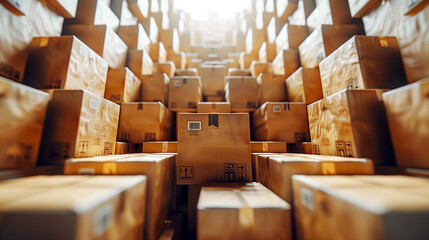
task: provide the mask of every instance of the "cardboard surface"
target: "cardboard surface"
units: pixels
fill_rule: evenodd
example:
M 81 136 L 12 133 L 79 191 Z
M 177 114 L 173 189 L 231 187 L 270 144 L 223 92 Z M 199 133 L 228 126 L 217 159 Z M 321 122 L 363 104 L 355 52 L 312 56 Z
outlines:
M 200 67 L 200 74 L 203 87 L 203 95 L 217 95 L 221 96 L 224 95 L 225 81 L 226 83 L 225 76 L 226 69 L 224 66 L 216 65 L 218 66 L 206 67 Z
M 259 99 L 259 103 L 262 104 L 268 102 L 282 102 L 286 101 L 286 92 L 284 80 L 284 76 L 279 75 L 265 74 L 263 73 L 258 76 L 257 81 L 259 89 L 258 97 Z
M 141 78 L 140 79 L 142 83 L 141 94 L 141 102 L 160 102 L 167 106 L 168 104 L 168 92 L 170 81 L 169 77 L 165 74 L 155 73 L 151 75 L 146 75 Z
M 105 25 L 111 28 L 116 30 L 119 25 L 119 20 L 115 13 L 109 8 L 108 1 L 102 0 L 88 0 L 86 1 L 79 1 L 77 7 L 75 18 L 65 19 L 64 23 L 67 25 L 75 25 L 79 24 L 92 25 Z
M 287 101 L 294 102 L 303 102 L 307 104 L 310 104 L 323 98 L 322 84 L 321 82 L 319 68 L 305 68 L 301 67 L 294 73 L 285 81 L 287 93 Z
M 167 142 L 163 141 L 165 142 L 143 142 L 143 153 L 177 153 L 177 142 Z
M 258 98 L 257 100 L 258 90 L 257 79 L 253 77 L 227 77 L 227 82 L 225 88 L 225 98 L 227 102 L 230 102 L 231 106 L 231 110 L 236 112 L 243 111 L 252 111 L 256 109 L 258 105 Z
M 142 75 L 151 75 L 154 71 L 154 63 L 147 52 L 144 50 L 140 50 L 132 49 L 128 51 L 127 59 L 127 63 L 126 65 L 137 77 L 141 78 Z
M 141 24 L 134 24 L 136 25 L 132 25 L 120 26 L 117 31 L 118 36 L 123 40 L 128 47 L 130 49 L 134 49 L 143 50 L 143 49 L 150 53 L 150 45 L 151 43 L 149 37 Z M 127 1 L 122 1 L 125 2 Z
M 109 100 L 119 104 L 123 102 L 136 102 L 140 100 L 141 85 L 141 81 L 127 68 L 120 68 L 116 69 L 110 68 L 107 75 L 106 86 L 104 97 Z
M 182 109 L 196 110 L 197 106 L 197 103 L 202 101 L 202 85 L 200 77 L 173 77 L 170 82 L 169 89 L 169 110 L 176 111 Z
M 277 54 L 276 58 L 272 61 L 273 74 L 278 75 L 283 75 L 286 77 L 288 77 L 296 71 L 300 66 L 299 52 L 297 50 L 293 50 L 287 49 L 289 50 L 282 50 Z
M 198 102 L 197 107 L 197 113 L 231 113 L 231 104 L 226 102 Z

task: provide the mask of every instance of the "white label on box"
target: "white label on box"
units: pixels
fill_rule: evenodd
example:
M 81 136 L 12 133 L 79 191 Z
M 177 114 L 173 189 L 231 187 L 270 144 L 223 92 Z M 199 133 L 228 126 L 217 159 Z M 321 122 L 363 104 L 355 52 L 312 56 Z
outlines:
M 314 210 L 315 206 L 314 201 L 314 195 L 313 191 L 310 190 L 306 188 L 301 188 L 300 191 L 301 197 L 301 201 L 302 205 L 309 209 L 310 210 Z
M 281 107 L 279 106 L 273 106 L 273 112 L 281 112 Z
M 97 110 L 99 107 L 99 103 L 98 101 L 94 99 L 90 99 L 90 108 Z
M 86 57 L 87 57 L 87 50 L 84 46 L 80 46 L 79 53 L 81 56 Z
M 167 152 L 168 150 L 168 142 L 162 142 L 162 152 Z
M 78 175 L 94 175 L 95 173 L 95 169 L 93 168 L 79 168 L 77 172 Z
M 202 122 L 200 121 L 188 121 L 187 124 L 188 124 L 187 129 L 191 131 L 201 131 L 202 127 L 201 129 Z
M 112 204 L 108 204 L 108 205 L 103 206 L 97 210 L 94 214 L 94 224 L 93 235 L 98 238 L 99 237 L 103 235 L 108 228 L 111 222 L 112 222 L 113 208 Z
M 181 85 L 181 81 L 179 80 L 175 80 L 174 82 L 174 86 L 180 86 Z
M 263 142 L 262 145 L 262 151 L 264 152 L 268 152 L 268 143 L 267 142 Z

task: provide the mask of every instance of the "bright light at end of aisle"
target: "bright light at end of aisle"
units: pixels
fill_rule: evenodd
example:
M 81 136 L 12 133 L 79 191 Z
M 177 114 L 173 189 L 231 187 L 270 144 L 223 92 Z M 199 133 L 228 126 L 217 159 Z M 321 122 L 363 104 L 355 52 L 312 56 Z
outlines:
M 204 20 L 208 18 L 210 12 L 217 11 L 218 18 L 234 18 L 236 13 L 241 11 L 245 9 L 250 9 L 251 0 L 175 0 L 174 5 L 176 9 L 182 9 L 183 11 L 191 13 L 191 17 L 194 19 Z

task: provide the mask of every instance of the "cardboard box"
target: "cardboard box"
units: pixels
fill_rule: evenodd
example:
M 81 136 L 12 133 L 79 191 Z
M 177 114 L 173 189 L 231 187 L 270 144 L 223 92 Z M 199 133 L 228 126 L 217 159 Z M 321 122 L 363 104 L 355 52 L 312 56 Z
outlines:
M 276 3 L 277 16 L 280 20 L 285 21 L 287 21 L 289 16 L 294 12 L 297 7 L 298 3 L 298 0 L 277 0 Z
M 277 54 L 284 49 L 298 49 L 299 45 L 307 38 L 308 34 L 308 33 L 307 29 L 305 25 L 295 25 L 285 24 L 279 33 L 275 41 L 276 47 L 276 52 Z
M 407 84 L 406 76 L 398 43 L 395 37 L 380 37 L 354 36 L 331 54 L 321 61 L 319 65 L 324 97 L 328 96 L 344 89 L 393 89 Z
M 49 98 L 48 94 L 4 78 L 0 77 L 0 110 L 2 117 L 0 124 L 2 130 L 0 133 L 0 169 L 17 168 L 33 168 L 36 164 L 42 134 L 46 111 L 48 104 Z
M 278 75 L 283 75 L 286 77 L 288 77 L 296 71 L 300 66 L 299 52 L 296 50 L 289 49 L 285 50 L 281 50 L 277 55 L 273 62 L 272 61 L 273 74 Z
M 110 67 L 115 68 L 125 67 L 126 62 L 127 58 L 127 52 L 128 48 L 124 41 L 116 34 L 114 30 L 106 26 L 73 25 L 65 25 L 63 28 L 62 35 L 74 35 L 96 52 L 96 53 L 104 58 L 108 63 Z
M 129 69 L 139 78 L 143 75 L 150 75 L 153 73 L 154 67 L 154 63 L 147 52 L 144 50 L 139 50 L 133 49 L 128 51 L 127 64 L 126 64 Z
M 126 0 L 132 13 L 137 17 L 140 22 L 144 21 L 145 19 L 149 17 L 149 1 L 147 0 Z
M 151 12 L 151 15 L 154 19 L 157 24 L 158 28 L 159 29 L 166 30 L 164 29 L 169 29 L 169 18 L 167 13 L 160 11 L 158 12 Z
M 159 39 L 164 45 L 167 50 L 172 50 L 175 54 L 179 54 L 180 46 L 180 40 L 178 31 L 174 28 L 175 29 L 166 29 L 168 30 L 162 29 L 160 30 Z
M 355 18 L 363 17 L 381 4 L 381 1 L 379 0 L 348 0 L 349 5 L 350 9 L 351 16 Z
M 150 141 L 166 141 L 171 140 L 171 130 L 173 121 L 172 114 L 162 103 L 140 102 L 135 102 L 131 103 L 122 103 L 118 130 L 118 140 L 133 143 L 140 143 Z
M 210 181 L 248 181 L 252 180 L 251 165 L 250 131 L 248 114 L 198 114 L 183 113 L 178 115 L 178 149 L 177 178 L 177 184 L 181 185 L 192 184 L 200 184 Z
M 429 210 L 427 200 L 427 190 L 429 185 L 427 179 L 414 177 L 400 176 L 293 176 L 294 202 L 297 239 L 313 239 L 318 237 L 322 234 L 328 239 L 336 238 L 343 239 L 366 239 L 370 240 L 381 239 L 393 239 L 403 237 L 409 239 L 426 239 L 429 235 L 426 222 Z M 344 219 L 350 219 L 346 223 Z M 313 226 L 321 226 L 316 228 Z
M 245 44 L 247 54 L 253 56 L 257 56 L 259 50 L 262 44 L 265 40 L 266 36 L 265 30 L 249 29 L 249 31 L 247 32 Z
M 67 158 L 76 157 L 87 157 L 103 155 L 109 155 L 114 154 L 119 116 L 119 105 L 84 90 L 54 90 L 48 107 L 39 158 L 43 163 L 49 163 L 62 164 Z
M 231 103 L 231 108 L 232 112 L 241 112 L 239 111 L 247 112 L 255 110 L 258 106 L 258 88 L 257 79 L 253 77 L 227 77 L 227 82 L 225 88 L 225 95 L 226 101 Z
M 269 23 L 267 27 L 267 33 L 266 31 L 267 37 L 267 43 L 274 44 L 275 44 L 275 41 L 279 33 L 285 24 L 287 22 L 283 21 L 282 21 L 275 17 L 273 17 Z
M 311 32 L 314 29 L 319 27 L 324 24 L 329 25 L 349 24 L 358 25 L 362 25 L 362 19 L 358 18 L 353 18 L 351 15 L 349 6 L 348 1 L 338 0 L 319 0 L 316 5 L 317 5 L 313 12 L 308 16 L 307 21 L 307 25 Z
M 258 60 L 263 63 L 272 62 L 276 56 L 275 44 L 271 43 L 264 42 L 259 50 L 258 55 Z
M 162 63 L 158 62 L 154 64 L 154 75 L 155 73 L 162 74 L 166 74 L 169 78 L 174 77 L 176 71 L 176 67 L 173 61 L 167 61 Z
M 27 14 L 28 14 L 30 7 L 30 1 L 26 0 L 1 0 L 0 3 L 4 7 L 10 12 L 18 16 L 24 16 Z
M 270 21 L 275 15 L 275 13 L 274 12 L 264 11 L 260 11 L 256 13 L 255 24 L 255 28 L 259 30 L 261 29 L 262 30 L 266 31 L 267 29 L 267 27 Z M 265 7 L 261 6 L 261 10 L 262 9 Z M 261 2 L 260 0 L 259 2 Z
M 157 43 L 160 39 L 160 31 L 153 17 L 149 17 L 151 18 L 146 19 L 143 21 L 142 22 L 143 26 L 151 41 L 151 43 Z
M 176 74 L 178 76 L 198 76 L 198 69 L 196 68 L 189 68 L 185 69 L 176 69 L 175 75 Z
M 137 17 L 133 14 L 128 4 L 128 1 L 124 0 L 113 0 L 115 1 L 110 1 L 110 7 L 117 17 L 118 17 L 120 26 L 130 26 L 137 25 L 138 21 Z
M 313 147 L 315 146 L 310 142 L 301 142 L 296 144 L 296 149 L 298 153 L 309 154 L 318 154 L 316 155 L 320 154 L 318 152 L 317 153 L 318 149 Z
M 426 143 L 428 139 L 427 128 L 423 127 L 427 125 L 428 121 L 427 117 L 429 89 L 429 79 L 425 79 L 388 92 L 383 94 L 383 99 L 386 111 L 391 136 L 396 158 L 397 165 L 401 167 L 422 168 L 428 169 L 429 165 L 427 162 L 427 150 Z
M 144 215 L 147 178 L 143 176 L 100 176 L 96 177 L 80 176 L 35 176 L 4 181 L 0 184 L 2 221 L 0 227 L 3 229 L 0 234 L 1 239 L 98 239 L 106 237 L 115 239 L 119 238 L 136 239 L 142 238 L 145 219 Z M 49 231 L 39 226 L 48 226 L 52 227 Z
M 282 154 L 276 154 L 258 157 L 258 179 L 261 183 L 280 197 L 290 203 L 294 203 L 293 202 L 292 176 L 300 174 L 305 175 L 374 175 L 374 168 L 373 163 L 371 160 L 364 158 L 355 158 L 331 156 L 325 156 L 308 154 L 290 153 L 284 153 Z
M 289 77 L 285 81 L 287 93 L 287 101 L 294 102 L 303 102 L 307 104 L 310 104 L 323 98 L 322 85 L 321 81 L 320 76 L 319 68 L 305 68 L 301 67 L 294 73 Z
M 76 15 L 78 0 L 48 0 L 47 2 L 48 6 L 51 6 L 57 13 L 65 18 L 74 18 Z M 22 2 L 24 1 L 19 1 Z
M 104 96 L 106 80 L 108 70 L 108 66 L 107 62 L 74 36 L 63 36 L 61 37 L 38 37 L 33 39 L 30 46 L 30 51 L 27 62 L 27 66 L 24 78 L 23 83 L 32 87 L 40 89 L 83 89 L 102 97 Z
M 128 143 L 124 142 L 116 142 L 115 149 L 115 153 L 116 155 L 127 154 L 128 152 Z
M 200 74 L 203 87 L 203 95 L 224 95 L 225 81 L 225 72 L 226 70 L 224 66 L 217 65 L 217 66 L 214 65 L 210 67 L 206 67 L 204 66 L 200 67 L 201 75 Z
M 266 102 L 282 102 L 286 101 L 286 92 L 284 80 L 284 76 L 275 75 L 262 73 L 258 76 L 257 81 L 259 89 L 259 95 L 258 93 L 259 103 L 262 104 Z
M 228 68 L 228 76 L 232 77 L 236 76 L 237 77 L 246 76 L 250 76 L 250 71 L 247 69 L 230 68 L 229 70 Z
M 231 113 L 231 104 L 226 102 L 198 102 L 197 107 L 197 113 Z
M 250 55 L 245 52 L 241 52 L 239 58 L 239 63 L 240 69 L 248 69 L 250 66 L 252 62 L 258 60 L 258 59 L 257 55 Z
M 186 60 L 186 56 L 184 52 L 179 52 L 179 54 L 169 54 L 168 51 L 169 51 L 167 48 L 167 60 L 170 61 L 174 62 L 176 68 L 181 69 L 186 69 L 186 64 L 187 64 Z
M 273 193 L 259 183 L 252 182 L 250 183 L 210 183 L 203 185 L 198 202 L 198 230 L 197 228 L 198 239 L 249 239 L 253 238 L 258 239 L 292 239 L 292 231 L 291 222 L 290 205 L 278 197 Z
M 151 43 L 149 38 L 141 24 L 135 24 L 137 25 L 133 25 L 121 26 L 118 28 L 117 33 L 121 39 L 125 42 L 128 47 L 128 48 L 133 49 L 143 50 L 143 49 L 150 53 L 151 49 L 150 47 Z
M 299 53 L 302 67 L 313 68 L 318 67 L 321 60 L 322 60 L 333 52 L 344 43 L 355 35 L 365 35 L 365 31 L 361 25 L 322 25 L 317 28 L 303 41 L 299 47 Z
M 78 24 L 91 25 L 104 25 L 116 30 L 119 25 L 119 20 L 115 13 L 109 8 L 108 1 L 102 0 L 89 0 L 85 1 L 79 1 L 77 7 L 76 14 L 74 18 L 65 19 L 65 25 L 74 25 Z
M 260 169 L 258 166 L 259 162 L 261 162 L 263 164 L 268 161 L 268 157 L 271 156 L 279 155 L 279 153 L 274 153 L 262 152 L 264 153 L 258 152 L 260 153 L 253 153 L 251 154 L 252 166 L 252 171 L 253 181 L 256 182 L 260 182 L 258 176 L 265 176 L 261 173 L 257 173 Z M 258 160 L 259 158 L 264 159 L 262 160 Z M 262 171 L 264 169 L 262 168 L 261 168 Z M 287 146 L 286 142 L 285 145 L 286 146 Z
M 177 153 L 177 142 L 143 142 L 143 153 Z
M 162 42 L 157 42 L 159 43 L 151 43 L 150 46 L 150 51 L 149 51 L 151 59 L 155 62 L 163 63 L 167 61 L 167 52 Z
M 257 61 L 252 61 L 251 66 L 250 64 L 249 70 L 252 76 L 253 77 L 257 77 L 261 74 L 266 73 L 264 74 L 268 74 L 272 73 L 272 64 L 270 63 L 264 63 Z
M 145 217 L 144 239 L 157 239 L 160 235 L 165 225 L 165 221 L 167 220 L 171 206 L 173 184 L 174 180 L 173 175 L 173 167 L 175 154 L 128 154 L 116 159 L 101 157 L 81 159 L 69 159 L 66 163 L 64 170 L 65 175 L 87 174 L 100 175 L 146 175 L 147 179 L 147 188 Z
M 384 107 L 380 96 L 382 91 L 374 90 L 344 90 L 307 106 L 311 141 L 318 148 L 320 155 L 334 155 L 348 157 L 364 157 L 372 159 L 375 164 L 381 165 L 392 164 L 394 159 Z
M 106 87 L 104 97 L 109 100 L 118 104 L 125 102 L 136 102 L 140 100 L 141 83 L 140 79 L 135 76 L 128 68 L 120 68 L 116 69 L 110 68 L 107 75 Z
M 170 78 L 165 74 L 155 73 L 152 75 L 146 75 L 141 78 L 142 87 L 141 90 L 141 102 L 160 102 L 167 106 L 168 104 L 169 91 Z
M 294 143 L 308 141 L 310 140 L 308 129 L 306 105 L 303 103 L 275 102 L 268 102 L 264 104 L 257 110 L 253 114 L 253 127 L 255 140 L 262 141 L 283 141 L 287 143 Z
M 169 109 L 173 111 L 185 110 L 189 110 L 194 109 L 195 111 L 197 107 L 197 103 L 202 101 L 202 85 L 200 77 L 173 77 L 170 82 L 169 89 Z
M 287 151 L 285 142 L 273 141 L 251 141 L 251 152 L 254 153 L 286 153 Z

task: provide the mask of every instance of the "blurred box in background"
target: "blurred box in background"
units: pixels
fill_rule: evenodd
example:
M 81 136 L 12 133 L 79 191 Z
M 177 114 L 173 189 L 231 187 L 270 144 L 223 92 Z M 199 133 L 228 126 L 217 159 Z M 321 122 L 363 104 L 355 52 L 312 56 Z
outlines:
M 168 101 L 170 78 L 165 74 L 155 73 L 152 75 L 146 75 L 142 76 L 141 81 L 141 102 L 161 102 L 166 106 L 168 105 Z
M 303 102 L 307 104 L 310 104 L 323 98 L 322 85 L 320 78 L 319 68 L 305 68 L 301 67 L 294 73 L 285 81 L 287 93 L 287 100 L 291 102 Z
M 141 82 L 128 68 L 120 68 L 116 69 L 110 68 L 107 75 L 106 87 L 104 97 L 109 100 L 118 104 L 125 102 L 137 102 L 140 100 Z
M 169 109 L 173 111 L 186 110 L 196 110 L 197 107 L 197 103 L 202 101 L 202 85 L 200 77 L 173 77 L 170 82 L 169 91 Z

